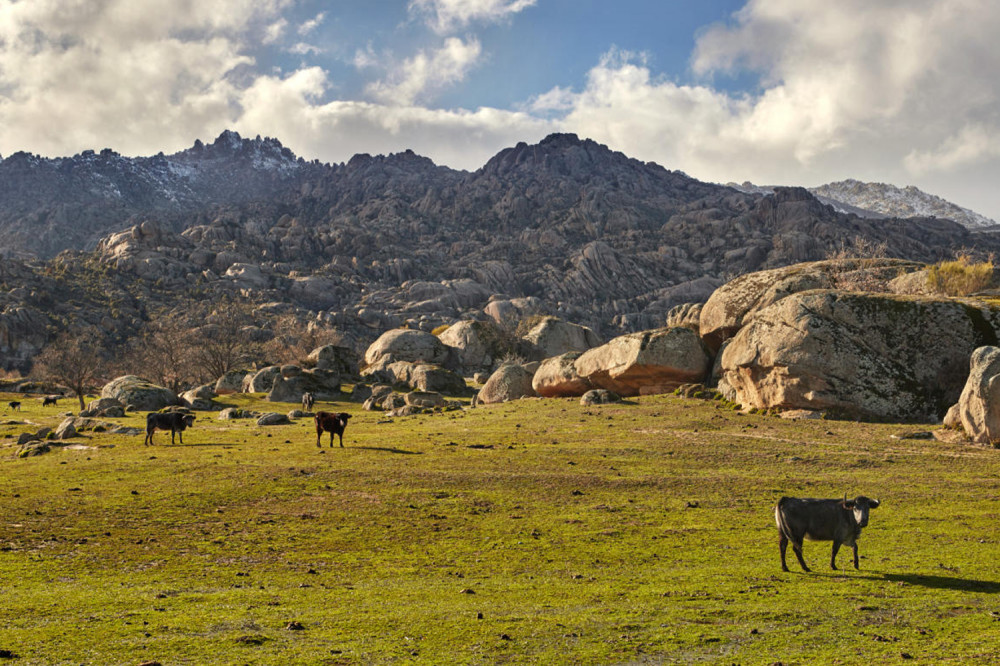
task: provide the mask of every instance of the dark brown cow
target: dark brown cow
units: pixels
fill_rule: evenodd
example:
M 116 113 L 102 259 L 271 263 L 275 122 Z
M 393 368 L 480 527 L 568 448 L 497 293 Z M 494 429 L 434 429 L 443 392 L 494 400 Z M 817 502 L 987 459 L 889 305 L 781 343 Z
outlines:
M 19 401 L 12 401 L 8 403 L 8 408 L 14 411 L 20 411 L 21 409 L 21 402 Z
M 849 500 L 845 496 L 844 500 L 782 497 L 775 507 L 775 517 L 778 529 L 782 569 L 788 571 L 785 558 L 787 545 L 790 541 L 798 561 L 804 571 L 810 571 L 804 560 L 802 551 L 803 539 L 818 541 L 833 541 L 831 560 L 831 568 L 836 570 L 835 558 L 841 544 L 852 546 L 855 570 L 859 568 L 857 541 L 863 528 L 868 525 L 869 511 L 880 506 L 880 501 L 862 496 Z
M 162 413 L 154 412 L 147 415 L 146 424 L 146 437 L 144 441 L 144 445 L 154 445 L 153 434 L 156 430 L 171 430 L 171 444 L 174 444 L 174 436 L 176 432 L 179 435 L 181 444 L 183 444 L 183 431 L 187 428 L 192 427 L 195 415 L 183 412 L 170 412 Z
M 316 446 L 321 447 L 321 435 L 325 431 L 330 433 L 330 447 L 333 446 L 333 437 L 335 433 L 339 438 L 340 446 L 343 447 L 343 433 L 348 421 L 351 416 L 347 413 L 333 413 L 321 411 L 315 414 L 314 418 L 316 426 L 317 437 Z
M 57 400 L 62 396 L 54 395 L 47 395 L 42 398 L 42 406 L 57 405 Z

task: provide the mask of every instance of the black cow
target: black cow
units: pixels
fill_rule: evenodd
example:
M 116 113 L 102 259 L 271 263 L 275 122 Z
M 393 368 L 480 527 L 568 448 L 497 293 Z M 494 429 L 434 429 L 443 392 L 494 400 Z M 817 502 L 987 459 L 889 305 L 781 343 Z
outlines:
M 42 398 L 42 406 L 56 405 L 58 400 L 60 396 L 54 395 L 47 395 Z
M 316 426 L 317 438 L 316 446 L 321 448 L 321 435 L 325 431 L 330 433 L 330 446 L 331 448 L 334 434 L 338 435 L 341 447 L 343 447 L 343 433 L 348 421 L 351 416 L 347 413 L 333 413 L 321 411 L 315 414 L 314 418 Z
M 167 412 L 165 413 L 156 412 L 147 414 L 146 425 L 146 437 L 144 441 L 144 445 L 154 445 L 153 436 L 154 431 L 158 429 L 171 431 L 171 444 L 174 444 L 174 435 L 178 432 L 180 439 L 180 443 L 183 444 L 183 431 L 187 428 L 192 427 L 195 415 L 183 412 Z
M 19 401 L 12 401 L 8 403 L 8 408 L 14 411 L 20 411 L 21 409 L 21 402 Z
M 307 392 L 302 395 L 302 407 L 303 411 L 310 412 L 313 407 L 315 402 L 315 398 L 313 394 L 309 392 Z
M 880 501 L 862 496 L 849 500 L 845 496 L 844 500 L 782 497 L 775 507 L 775 517 L 779 533 L 779 544 L 783 571 L 788 571 L 785 557 L 789 541 L 803 570 L 810 571 L 804 560 L 802 551 L 803 539 L 818 541 L 833 541 L 831 560 L 831 568 L 837 570 L 835 559 L 841 543 L 853 547 L 855 569 L 859 568 L 857 540 L 869 520 L 869 510 L 879 507 Z

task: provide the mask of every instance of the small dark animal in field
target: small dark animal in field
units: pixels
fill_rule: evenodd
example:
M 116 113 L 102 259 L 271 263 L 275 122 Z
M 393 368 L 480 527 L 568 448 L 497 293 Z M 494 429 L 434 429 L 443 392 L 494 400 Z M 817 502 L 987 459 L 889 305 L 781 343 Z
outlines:
M 42 406 L 56 405 L 58 400 L 60 396 L 52 395 L 47 395 L 42 398 Z
M 183 444 L 183 431 L 187 428 L 192 427 L 195 415 L 189 413 L 179 412 L 171 412 L 163 413 L 156 412 L 147 414 L 146 425 L 146 436 L 144 441 L 144 445 L 154 445 L 153 434 L 155 430 L 171 430 L 171 444 L 174 444 L 174 439 L 175 433 L 179 434 L 181 444 Z
M 333 437 L 335 433 L 339 438 L 340 446 L 343 447 L 343 433 L 348 420 L 351 416 L 347 413 L 333 413 L 321 411 L 314 415 L 317 435 L 317 447 L 321 447 L 321 435 L 325 431 L 330 433 L 330 447 L 333 446 Z
M 8 408 L 14 411 L 20 411 L 21 409 L 21 402 L 19 401 L 12 401 L 8 403 Z
M 804 539 L 819 541 L 833 541 L 831 560 L 831 568 L 836 570 L 835 558 L 841 544 L 852 546 L 855 570 L 859 568 L 857 540 L 869 520 L 869 511 L 880 506 L 880 501 L 861 496 L 848 500 L 845 494 L 844 500 L 782 497 L 775 507 L 775 517 L 778 529 L 782 569 L 788 571 L 785 556 L 789 541 L 803 570 L 810 571 L 803 558 L 802 548 Z
M 313 394 L 309 392 L 307 392 L 302 395 L 302 409 L 307 412 L 311 411 L 313 407 L 315 402 L 315 398 Z

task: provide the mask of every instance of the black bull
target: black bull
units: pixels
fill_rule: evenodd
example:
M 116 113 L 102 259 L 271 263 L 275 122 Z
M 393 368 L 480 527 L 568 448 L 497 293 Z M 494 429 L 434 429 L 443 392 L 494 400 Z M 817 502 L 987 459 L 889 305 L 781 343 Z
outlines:
M 181 445 L 183 443 L 183 431 L 187 428 L 192 427 L 195 416 L 192 414 L 180 412 L 173 412 L 161 413 L 155 412 L 147 414 L 145 445 L 153 445 L 153 434 L 157 429 L 164 430 L 169 430 L 171 433 L 171 444 L 174 444 L 174 438 L 176 433 L 180 438 Z
M 855 570 L 859 568 L 857 541 L 863 528 L 868 525 L 869 511 L 878 507 L 880 502 L 862 495 L 850 500 L 798 498 L 782 497 L 775 507 L 775 517 L 778 529 L 782 569 L 788 571 L 786 563 L 786 549 L 789 541 L 803 570 L 810 571 L 803 558 L 802 549 L 803 539 L 818 541 L 833 541 L 831 560 L 831 568 L 836 570 L 836 556 L 841 544 L 852 546 Z

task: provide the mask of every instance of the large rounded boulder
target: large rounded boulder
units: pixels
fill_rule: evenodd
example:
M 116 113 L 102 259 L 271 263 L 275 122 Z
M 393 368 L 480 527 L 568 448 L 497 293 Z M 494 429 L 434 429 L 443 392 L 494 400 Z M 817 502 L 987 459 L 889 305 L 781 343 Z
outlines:
M 671 392 L 682 384 L 705 381 L 710 369 L 710 355 L 696 332 L 686 327 L 656 329 L 620 336 L 601 346 L 583 353 L 575 362 L 575 368 L 580 377 L 587 379 L 594 387 L 606 389 L 623 396 Z
M 224 395 L 238 393 L 243 390 L 243 386 L 244 378 L 251 373 L 247 370 L 231 370 L 217 379 L 214 388 L 214 392 L 218 395 Z
M 248 393 L 265 393 L 271 391 L 276 378 L 281 376 L 281 370 L 280 366 L 268 366 L 254 373 L 246 375 L 243 380 L 242 387 L 242 391 Z
M 454 364 L 453 353 L 450 348 L 431 333 L 408 329 L 395 329 L 382 334 L 367 350 L 363 359 L 369 370 L 381 369 L 394 362 L 403 361 L 414 363 L 425 363 L 448 366 Z
M 808 409 L 856 418 L 935 421 L 959 398 L 969 373 L 969 358 L 977 347 L 996 344 L 1000 312 L 979 303 L 942 298 L 822 290 L 793 294 L 756 313 L 728 344 L 721 355 L 719 387 L 726 397 L 750 408 Z
M 464 379 L 461 375 L 436 365 L 418 364 L 412 368 L 408 382 L 409 386 L 418 391 L 443 393 L 451 395 L 462 394 L 468 390 Z
M 718 349 L 723 341 L 735 335 L 752 314 L 792 294 L 810 290 L 835 288 L 862 291 L 873 289 L 887 291 L 889 282 L 901 274 L 921 270 L 923 264 L 897 259 L 852 258 L 811 262 L 751 273 L 740 276 L 718 288 L 703 306 L 699 315 L 699 327 L 702 338 L 713 351 Z
M 494 324 L 471 320 L 462 320 L 452 325 L 440 334 L 439 339 L 442 343 L 456 350 L 458 361 L 465 371 L 472 372 L 492 368 L 497 354 L 498 327 Z
M 580 376 L 575 366 L 575 362 L 580 356 L 580 352 L 571 352 L 543 360 L 540 364 L 533 377 L 532 386 L 535 392 L 542 397 L 578 397 L 583 395 L 594 387 L 589 380 Z
M 975 443 L 997 447 L 1000 446 L 1000 348 L 993 346 L 986 346 L 974 350 L 970 360 L 970 373 L 957 403 L 953 409 L 949 412 L 956 426 L 960 426 Z
M 334 370 L 314 370 L 312 371 L 303 371 L 288 377 L 278 373 L 273 379 L 272 384 L 267 396 L 267 401 L 276 402 L 300 403 L 304 394 L 308 392 L 313 394 L 314 398 L 320 400 L 333 400 L 340 397 L 339 392 L 341 384 L 341 376 Z
M 358 355 L 348 347 L 333 345 L 325 345 L 314 349 L 306 358 L 313 363 L 318 370 L 330 370 L 335 371 L 345 376 L 357 376 L 359 367 Z
M 526 397 L 532 397 L 536 395 L 532 387 L 533 372 L 521 365 L 515 364 L 504 364 L 491 375 L 478 394 L 478 402 L 485 404 L 501 403 Z
M 133 375 L 127 375 L 116 378 L 103 387 L 101 393 L 101 398 L 113 398 L 130 410 L 147 411 L 156 411 L 165 407 L 178 404 L 178 396 L 172 391 L 164 387 L 159 386 Z
M 589 328 L 561 320 L 555 317 L 544 317 L 522 337 L 537 349 L 541 358 L 549 358 L 572 352 L 583 352 L 603 344 L 601 338 Z

